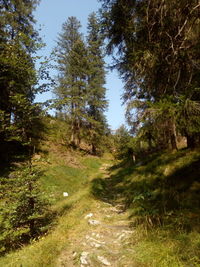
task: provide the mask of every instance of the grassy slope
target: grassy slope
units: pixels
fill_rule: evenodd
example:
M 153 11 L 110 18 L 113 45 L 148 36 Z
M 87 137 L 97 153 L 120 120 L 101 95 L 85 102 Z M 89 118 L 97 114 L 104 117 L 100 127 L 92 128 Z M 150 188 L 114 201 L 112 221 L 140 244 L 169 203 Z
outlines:
M 200 198 L 199 194 L 200 184 L 200 153 L 185 150 L 175 153 L 164 153 L 155 155 L 134 166 L 133 165 L 120 163 L 111 169 L 112 174 L 110 179 L 106 180 L 98 179 L 93 180 L 93 192 L 96 197 L 100 199 L 107 198 L 110 203 L 122 203 L 129 210 L 132 220 L 132 224 L 135 229 L 135 233 L 132 238 L 132 245 L 135 253 L 129 256 L 136 260 L 146 266 L 156 267 L 165 266 L 179 267 L 188 266 L 200 266 Z M 112 190 L 112 194 L 108 193 Z
M 70 241 L 70 231 L 74 231 L 74 229 L 79 229 L 81 232 L 81 227 L 85 227 L 84 222 L 80 220 L 84 218 L 83 214 L 84 214 L 89 210 L 92 204 L 89 187 L 91 179 L 96 176 L 99 168 L 105 160 L 96 157 L 84 156 L 77 152 L 68 152 L 67 154 L 63 154 L 65 149 L 57 146 L 56 150 L 52 143 L 48 143 L 48 146 L 42 148 L 48 150 L 49 153 L 43 154 L 40 160 L 36 159 L 35 164 L 41 167 L 43 171 L 43 177 L 41 177 L 41 183 L 42 187 L 47 193 L 53 204 L 52 207 L 53 212 L 57 214 L 57 219 L 52 226 L 52 228 L 46 236 L 41 237 L 39 241 L 33 241 L 30 245 L 22 247 L 22 249 L 11 253 L 4 257 L 0 258 L 0 266 L 21 266 L 29 267 L 54 266 L 58 256 L 64 248 L 66 249 Z M 63 192 L 69 192 L 69 197 L 65 198 L 63 196 Z

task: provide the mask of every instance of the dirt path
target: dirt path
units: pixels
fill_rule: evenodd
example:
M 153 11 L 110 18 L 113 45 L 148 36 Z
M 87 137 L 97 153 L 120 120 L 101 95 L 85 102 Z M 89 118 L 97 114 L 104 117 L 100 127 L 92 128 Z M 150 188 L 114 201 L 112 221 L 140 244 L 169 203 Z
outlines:
M 94 267 L 102 266 L 123 267 L 134 267 L 139 266 L 131 262 L 129 255 L 134 253 L 133 249 L 130 249 L 129 242 L 130 244 L 130 237 L 133 232 L 129 227 L 128 213 L 123 212 L 123 207 L 119 205 L 117 206 L 112 206 L 111 204 L 101 201 L 95 201 L 95 206 L 83 217 L 87 224 L 86 230 L 79 233 L 79 238 L 77 238 L 77 234 L 71 237 L 70 242 L 70 249 L 63 252 L 58 261 L 57 267 L 65 266 L 68 267 L 74 266 L 87 267 L 87 266 Z M 100 170 L 103 174 L 105 179 L 109 179 L 108 169 L 108 165 L 104 164 Z

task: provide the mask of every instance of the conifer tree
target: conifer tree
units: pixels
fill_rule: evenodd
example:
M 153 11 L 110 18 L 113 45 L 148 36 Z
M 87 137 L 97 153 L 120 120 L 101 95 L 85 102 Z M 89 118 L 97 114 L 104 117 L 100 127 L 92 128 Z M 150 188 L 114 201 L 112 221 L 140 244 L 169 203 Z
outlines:
M 106 126 L 106 119 L 104 113 L 107 107 L 107 102 L 105 94 L 106 94 L 106 90 L 104 86 L 105 82 L 105 64 L 103 58 L 103 39 L 102 35 L 100 31 L 100 25 L 98 21 L 95 13 L 93 13 L 89 16 L 88 23 L 88 35 L 87 39 L 88 45 L 89 74 L 88 79 L 88 109 L 87 109 L 89 125 L 88 130 L 89 128 L 89 141 L 92 146 L 92 151 L 95 155 L 99 147 L 100 149 L 102 137 L 105 133 Z
M 67 121 L 71 126 L 71 143 L 78 146 L 83 138 L 92 148 L 92 152 L 95 154 L 101 144 L 102 137 L 105 133 L 107 126 L 104 112 L 107 106 L 107 102 L 105 96 L 105 90 L 104 86 L 105 82 L 105 75 L 103 55 L 102 49 L 103 45 L 103 39 L 100 33 L 100 27 L 95 14 L 91 14 L 89 18 L 87 43 L 84 42 L 82 34 L 79 32 L 80 26 L 80 22 L 74 17 L 70 17 L 63 25 L 62 32 L 59 36 L 56 53 L 59 72 L 57 82 L 57 86 L 55 89 L 55 93 L 57 97 L 56 106 L 64 115 Z
M 0 84 L 1 88 L 0 95 L 0 146 L 0 154 L 5 154 L 8 149 L 7 145 L 13 141 L 17 141 L 18 143 L 27 142 L 29 138 L 30 129 L 32 125 L 32 119 L 34 111 L 33 102 L 35 94 L 35 86 L 37 82 L 37 78 L 35 69 L 33 55 L 37 50 L 40 42 L 37 31 L 34 28 L 34 20 L 33 13 L 39 1 L 35 0 L 23 1 L 11 0 L 6 1 L 0 0 L 0 30 L 1 34 L 0 41 Z
M 31 158 L 31 147 L 24 148 L 27 143 L 31 145 L 30 141 L 35 134 L 34 130 L 37 123 L 40 110 L 33 102 L 35 95 L 38 90 L 37 81 L 37 74 L 35 68 L 35 60 L 34 55 L 42 44 L 37 32 L 34 28 L 34 22 L 33 12 L 40 1 L 34 0 L 0 0 L 0 88 L 0 161 L 3 166 L 2 160 L 12 160 L 11 155 L 23 152 L 30 152 Z M 37 182 L 40 176 L 39 173 L 31 168 L 25 168 L 12 171 L 14 172 L 0 179 L 0 192 L 1 196 L 0 211 L 0 228 L 1 232 L 0 245 L 0 253 L 4 253 L 11 249 L 21 246 L 25 242 L 37 236 L 42 230 L 43 222 L 46 209 L 46 203 L 43 198 Z M 9 171 L 13 170 L 10 167 Z
M 71 126 L 71 142 L 75 145 L 79 145 L 81 138 L 81 134 L 82 124 L 84 119 L 85 113 L 86 99 L 85 99 L 87 87 L 87 73 L 88 69 L 87 56 L 87 50 L 81 34 L 79 31 L 81 25 L 79 21 L 74 17 L 69 17 L 67 21 L 63 25 L 62 32 L 59 36 L 56 53 L 57 55 L 58 70 L 59 72 L 57 82 L 57 86 L 55 89 L 55 93 L 58 99 L 57 104 L 57 108 L 66 114 L 67 119 Z

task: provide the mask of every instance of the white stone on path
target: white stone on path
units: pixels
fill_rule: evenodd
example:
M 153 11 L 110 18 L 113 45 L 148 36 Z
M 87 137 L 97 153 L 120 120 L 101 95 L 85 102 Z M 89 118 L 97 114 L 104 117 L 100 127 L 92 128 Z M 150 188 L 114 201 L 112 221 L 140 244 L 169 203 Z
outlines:
M 88 258 L 89 253 L 87 252 L 82 252 L 80 257 L 80 261 L 81 265 L 88 265 L 89 264 L 88 261 L 87 256 Z
M 85 218 L 86 219 L 91 218 L 93 215 L 93 213 L 90 213 L 86 215 Z
M 97 220 L 88 220 L 88 223 L 91 225 L 100 225 L 100 222 Z
M 93 242 L 90 243 L 91 247 L 100 248 L 101 246 L 101 244 Z
M 77 254 L 77 252 L 73 252 L 73 258 L 76 258 Z
M 106 243 L 103 241 L 101 241 L 87 235 L 86 234 L 86 239 L 90 241 L 104 245 Z
M 120 240 L 123 240 L 129 238 L 131 234 L 133 234 L 134 231 L 128 230 L 122 230 L 122 232 L 120 233 L 116 233 L 116 235 L 118 238 L 116 239 Z
M 125 233 L 122 233 L 118 238 L 118 240 L 121 240 L 126 237 Z
M 63 192 L 63 197 L 68 197 L 70 195 L 66 192 Z
M 97 238 L 101 238 L 100 234 L 97 233 L 96 236 Z
M 107 266 L 111 266 L 111 264 L 105 257 L 101 256 L 97 256 L 98 260 L 103 264 Z

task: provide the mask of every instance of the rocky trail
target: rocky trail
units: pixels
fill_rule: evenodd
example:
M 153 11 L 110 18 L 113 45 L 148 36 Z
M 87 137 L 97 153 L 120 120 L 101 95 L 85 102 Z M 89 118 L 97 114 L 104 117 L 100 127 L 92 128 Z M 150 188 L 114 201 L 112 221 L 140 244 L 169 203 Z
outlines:
M 134 267 L 139 266 L 131 262 L 129 255 L 134 253 L 133 249 L 131 249 L 129 245 L 131 236 L 134 231 L 128 226 L 130 224 L 127 213 L 123 211 L 123 207 L 119 205 L 114 206 L 105 201 L 99 201 L 95 201 L 95 205 L 90 212 L 85 215 L 83 219 L 87 222 L 87 226 L 85 230 L 78 233 L 79 237 L 77 239 L 77 234 L 71 237 L 70 242 L 70 248 L 62 253 L 58 261 L 57 267 L 65 266 L 68 267 L 74 266 L 87 267 L 98 267 L 102 266 L 123 267 Z M 105 179 L 109 179 L 108 169 L 108 165 L 104 164 L 100 170 L 103 174 Z

